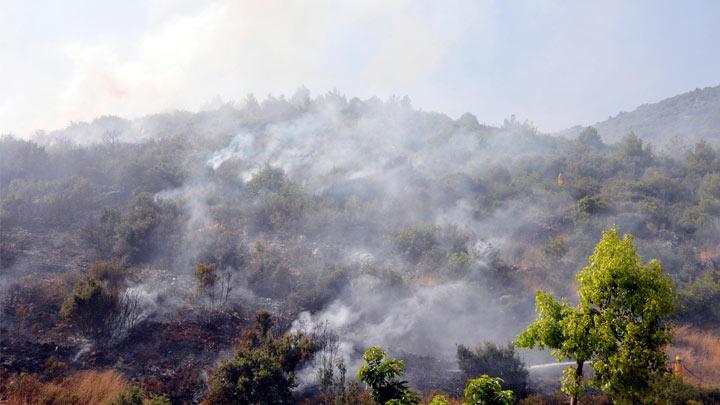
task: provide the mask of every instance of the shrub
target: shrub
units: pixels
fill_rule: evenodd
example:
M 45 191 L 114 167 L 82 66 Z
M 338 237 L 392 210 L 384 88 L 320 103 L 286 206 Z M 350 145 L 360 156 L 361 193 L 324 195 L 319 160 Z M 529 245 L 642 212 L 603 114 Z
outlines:
M 483 375 L 479 377 L 468 381 L 464 391 L 465 405 L 509 405 L 514 403 L 513 392 L 509 390 L 502 390 L 502 384 L 503 380 L 500 378 L 492 378 L 487 375 Z
M 113 338 L 117 337 L 123 332 L 132 328 L 139 318 L 140 314 L 137 296 L 108 288 L 108 283 L 88 276 L 80 281 L 71 295 L 63 302 L 60 313 L 62 317 L 80 330 L 84 335 L 97 343 L 106 344 Z
M 386 358 L 386 353 L 382 348 L 376 347 L 371 347 L 364 354 L 365 365 L 361 366 L 357 373 L 359 379 L 367 384 L 371 389 L 371 397 L 377 404 L 419 404 L 419 398 L 407 386 L 407 381 L 397 379 L 404 373 L 404 363 L 400 360 L 395 359 L 390 357 Z
M 110 405 L 170 405 L 171 403 L 167 397 L 163 396 L 148 395 L 142 388 L 136 385 L 129 385 L 125 391 L 120 392 L 114 400 L 110 402 Z
M 273 339 L 271 330 L 273 322 L 269 312 L 261 309 L 256 315 L 256 329 L 251 332 L 243 348 L 239 349 L 230 360 L 225 361 L 213 371 L 209 383 L 209 391 L 205 401 L 214 404 L 233 404 L 237 403 L 258 404 L 271 403 L 275 404 L 292 403 L 291 389 L 295 386 L 293 371 L 310 358 L 316 349 L 314 343 L 302 333 L 296 333 Z
M 396 251 L 403 255 L 412 263 L 417 263 L 425 253 L 429 251 L 438 244 L 438 242 L 436 234 L 438 230 L 435 226 L 425 225 L 419 225 L 406 228 L 396 235 L 393 241 Z
M 209 382 L 209 392 L 206 400 L 213 404 L 263 404 L 270 403 L 277 404 L 292 403 L 291 389 L 295 386 L 293 376 L 284 372 L 279 362 L 264 350 L 243 349 L 236 352 L 233 358 L 222 363 L 213 373 Z
M 86 278 L 79 283 L 70 297 L 66 299 L 61 308 L 62 317 L 77 327 L 89 338 L 99 341 L 110 336 L 115 325 L 115 316 L 119 311 L 119 301 L 117 295 L 111 293 L 104 282 L 91 278 Z
M 460 344 L 457 349 L 457 357 L 459 366 L 463 373 L 463 376 L 467 379 L 483 374 L 488 374 L 497 376 L 502 378 L 506 387 L 510 389 L 519 397 L 524 397 L 528 391 L 528 372 L 524 364 L 516 354 L 514 346 L 511 343 L 504 347 L 498 346 L 491 342 L 487 342 L 483 345 L 479 346 L 473 351 Z
M 681 378 L 673 375 L 665 375 L 655 379 L 652 384 L 653 389 L 645 400 L 648 403 L 687 404 L 711 404 L 720 403 L 720 389 L 714 388 L 704 388 L 685 383 Z
M 220 272 L 215 264 L 211 263 L 197 263 L 194 268 L 194 274 L 197 283 L 196 288 L 197 297 L 205 299 L 210 309 L 213 310 L 226 305 L 231 291 L 231 280 L 232 274 L 228 271 Z
M 715 270 L 707 272 L 701 276 L 684 285 L 679 294 L 684 307 L 681 316 L 698 324 L 716 324 L 720 323 L 720 271 Z
M 448 398 L 443 395 L 435 395 L 428 404 L 429 405 L 450 405 Z
M 585 213 L 592 215 L 596 214 L 601 213 L 607 210 L 607 204 L 602 198 L 590 195 L 586 195 L 578 201 L 577 206 L 579 211 Z

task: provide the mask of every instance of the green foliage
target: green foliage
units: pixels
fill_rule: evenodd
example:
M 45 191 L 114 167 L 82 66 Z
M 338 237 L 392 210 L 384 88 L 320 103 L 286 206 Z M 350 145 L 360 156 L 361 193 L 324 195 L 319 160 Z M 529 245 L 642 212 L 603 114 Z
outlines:
M 472 260 L 469 254 L 465 252 L 461 252 L 453 254 L 449 257 L 447 271 L 452 275 L 459 276 L 465 274 L 469 270 Z
M 710 173 L 704 177 L 699 190 L 700 200 L 699 204 L 703 212 L 709 215 L 716 216 L 720 215 L 720 173 Z
M 509 405 L 514 403 L 513 391 L 509 390 L 503 390 L 502 387 L 503 380 L 500 378 L 493 378 L 486 375 L 482 375 L 479 377 L 468 381 L 464 391 L 464 405 Z
M 255 318 L 256 322 L 256 330 L 258 335 L 263 339 L 270 335 L 273 324 L 272 317 L 270 313 L 267 309 L 261 309 L 256 312 Z
M 643 400 L 643 403 L 670 404 L 713 404 L 720 403 L 720 389 L 716 387 L 714 388 L 704 388 L 685 383 L 681 378 L 671 374 L 667 374 L 654 378 L 651 385 L 652 388 Z
M 651 378 L 664 372 L 666 359 L 664 348 L 671 340 L 672 334 L 668 318 L 674 314 L 675 300 L 672 283 L 657 260 L 651 260 L 647 265 L 643 264 L 634 246 L 632 237 L 626 234 L 621 240 L 615 228 L 605 232 L 594 253 L 589 259 L 588 265 L 577 276 L 580 300 L 579 308 L 583 313 L 592 314 L 592 333 L 597 341 L 592 365 L 596 373 L 593 384 L 616 401 L 636 402 L 648 392 Z
M 213 371 L 209 383 L 209 392 L 206 399 L 212 404 L 234 404 L 238 403 L 257 404 L 274 404 L 293 403 L 291 389 L 295 386 L 294 373 L 295 369 L 308 360 L 317 349 L 314 342 L 301 332 L 274 338 L 271 333 L 272 319 L 268 311 L 262 310 L 256 314 L 257 325 L 254 332 L 244 347 L 238 350 L 231 359 L 225 361 Z
M 654 156 L 651 148 L 646 145 L 644 146 L 642 140 L 632 132 L 623 138 L 619 145 L 617 153 L 614 157 L 615 161 L 618 166 L 621 176 L 626 177 L 638 177 L 652 162 Z
M 263 231 L 276 231 L 285 228 L 302 217 L 311 207 L 311 197 L 305 193 L 299 185 L 288 180 L 282 170 L 267 166 L 255 175 L 247 184 L 248 189 L 254 200 L 252 216 L 257 227 Z
M 720 172 L 720 157 L 716 151 L 705 141 L 700 141 L 695 145 L 694 150 L 688 152 L 686 159 L 687 165 L 693 174 L 700 177 L 712 172 Z
M 578 136 L 577 141 L 582 144 L 595 148 L 602 148 L 604 145 L 602 139 L 595 128 L 591 126 L 589 126 L 582 131 Z
M 78 284 L 73 292 L 63 303 L 61 309 L 61 314 L 63 318 L 77 327 L 87 336 L 99 342 L 111 335 L 115 326 L 116 318 L 120 305 L 118 296 L 109 290 L 106 283 L 93 278 L 85 278 Z
M 498 346 L 491 342 L 487 342 L 483 345 L 479 346 L 473 351 L 460 344 L 457 349 L 457 355 L 459 367 L 462 372 L 465 379 L 468 379 L 478 375 L 485 374 L 497 376 L 504 380 L 504 385 L 515 393 L 515 395 L 521 398 L 527 394 L 528 390 L 528 372 L 524 364 L 518 357 L 512 344 L 508 344 L 506 347 Z
M 365 352 L 363 356 L 365 363 L 360 368 L 357 373 L 359 379 L 367 384 L 372 390 L 371 397 L 376 403 L 380 404 L 407 405 L 419 403 L 419 398 L 407 386 L 407 381 L 397 380 L 404 372 L 404 363 L 400 360 L 389 357 L 386 358 L 386 353 L 382 348 L 376 347 L 371 347 Z
M 126 390 L 119 393 L 116 399 L 110 402 L 110 405 L 170 405 L 171 403 L 167 397 L 162 395 L 148 395 L 140 386 L 134 385 L 130 385 Z
M 554 238 L 547 242 L 544 248 L 544 253 L 549 257 L 558 260 L 565 256 L 569 250 L 566 242 L 564 238 L 558 237 L 559 238 Z
M 648 394 L 643 400 L 643 403 L 664 404 L 715 404 L 720 403 L 720 389 L 716 387 L 712 388 L 705 388 L 685 383 L 681 378 L 671 374 L 667 374 L 661 376 L 655 377 L 652 382 L 652 388 Z
M 681 315 L 683 319 L 691 321 L 699 325 L 720 324 L 720 271 L 716 270 L 709 270 L 702 275 L 683 285 L 679 292 L 683 308 Z
M 146 398 L 144 401 L 143 405 L 171 405 L 171 403 L 170 399 L 163 395 L 158 395 L 154 396 L 150 396 L 150 398 Z
M 582 363 L 591 359 L 596 375 L 592 381 L 592 385 L 611 396 L 615 402 L 638 402 L 650 389 L 650 381 L 665 371 L 666 358 L 663 348 L 670 342 L 671 334 L 668 318 L 674 314 L 675 299 L 670 279 L 655 259 L 644 265 L 635 250 L 632 237 L 625 235 L 621 240 L 615 228 L 605 231 L 586 267 L 577 274 L 579 304 L 572 308 L 566 301 L 558 302 L 548 294 L 538 291 L 536 299 L 537 319 L 516 340 L 520 347 L 549 348 L 558 359 L 571 358 L 578 362 L 577 370 L 565 373 L 563 380 L 563 390 L 575 399 L 581 391 L 582 379 Z
M 403 229 L 393 240 L 393 244 L 396 250 L 413 263 L 417 263 L 424 254 L 429 251 L 438 244 L 437 238 L 436 234 L 438 230 L 435 226 L 427 225 L 419 225 Z
M 427 405 L 449 405 L 450 403 L 447 397 L 443 395 L 435 395 Z
M 558 302 L 550 295 L 541 291 L 536 291 L 536 303 L 537 319 L 524 332 L 519 335 L 516 341 L 518 347 L 529 348 L 550 349 L 552 354 L 559 360 L 567 358 L 575 359 L 578 364 L 577 370 L 573 370 L 572 378 L 568 378 L 571 372 L 566 370 L 563 374 L 561 390 L 576 400 L 581 396 L 583 386 L 582 365 L 592 357 L 595 343 L 594 337 L 590 333 L 592 322 L 591 315 L 582 313 L 579 309 L 570 306 L 565 300 Z
M 115 400 L 111 402 L 111 405 L 144 405 L 144 398 L 145 394 L 142 388 L 136 385 L 130 385 L 125 391 L 121 392 Z
M 242 349 L 237 351 L 232 359 L 223 362 L 213 373 L 209 382 L 209 391 L 207 399 L 210 403 L 217 404 L 275 404 L 292 403 L 291 389 L 295 386 L 293 375 L 285 373 L 278 361 L 267 352 L 263 350 Z
M 276 192 L 280 192 L 283 188 L 288 187 L 288 181 L 283 170 L 279 168 L 275 168 L 270 166 L 266 166 L 253 176 L 251 180 L 247 184 L 248 189 L 253 193 L 257 194 L 263 191 Z
M 127 256 L 129 263 L 135 263 L 144 260 L 150 253 L 151 240 L 154 232 L 159 225 L 163 222 L 164 216 L 162 207 L 156 203 L 153 196 L 148 193 L 140 193 L 133 198 L 129 212 L 119 226 L 118 232 L 119 238 L 117 245 L 118 254 Z
M 582 198 L 578 201 L 577 206 L 579 211 L 587 214 L 592 215 L 604 212 L 607 208 L 607 205 L 604 200 L 598 197 L 589 195 Z

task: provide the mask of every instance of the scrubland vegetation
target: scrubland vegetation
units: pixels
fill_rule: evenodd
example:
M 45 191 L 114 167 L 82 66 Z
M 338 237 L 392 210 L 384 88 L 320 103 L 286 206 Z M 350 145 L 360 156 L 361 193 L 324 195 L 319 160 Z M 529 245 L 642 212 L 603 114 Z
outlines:
M 289 99 L 271 97 L 196 113 L 176 112 L 129 120 L 108 116 L 25 140 L 7 134 L 0 139 L 0 380 L 0 398 L 10 403 L 106 403 L 129 404 L 195 403 L 446 404 L 551 404 L 571 399 L 585 403 L 712 403 L 720 400 L 720 155 L 715 138 L 681 149 L 658 150 L 631 132 L 609 145 L 589 126 L 570 138 L 546 135 L 512 117 L 500 127 L 485 126 L 469 113 L 455 120 L 441 114 L 414 110 L 408 99 L 349 100 L 335 92 L 312 99 L 303 88 Z M 557 360 L 574 362 L 564 378 L 548 353 L 527 348 L 552 349 Z M 668 373 L 676 354 L 687 368 L 681 379 Z

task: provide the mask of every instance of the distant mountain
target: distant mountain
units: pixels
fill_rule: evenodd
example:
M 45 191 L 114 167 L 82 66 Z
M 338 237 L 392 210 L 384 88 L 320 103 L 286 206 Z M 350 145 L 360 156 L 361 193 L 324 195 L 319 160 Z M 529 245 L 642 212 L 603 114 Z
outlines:
M 617 141 L 632 131 L 644 140 L 660 147 L 666 147 L 678 140 L 687 145 L 691 145 L 700 139 L 704 139 L 715 144 L 720 143 L 720 85 L 691 91 L 651 104 L 644 104 L 631 112 L 622 112 L 615 116 L 593 125 L 606 142 L 612 143 Z M 573 137 L 577 135 L 583 127 L 574 127 L 559 133 L 564 136 Z

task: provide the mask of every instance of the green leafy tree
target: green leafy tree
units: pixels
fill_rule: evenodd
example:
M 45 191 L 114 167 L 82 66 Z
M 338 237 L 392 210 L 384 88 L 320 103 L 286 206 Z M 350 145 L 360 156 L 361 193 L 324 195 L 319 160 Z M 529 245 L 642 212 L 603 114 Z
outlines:
M 666 370 L 666 355 L 663 348 L 671 342 L 672 334 L 668 318 L 674 314 L 675 302 L 672 281 L 656 259 L 644 264 L 637 253 L 631 236 L 625 235 L 621 240 L 615 228 L 605 232 L 593 255 L 589 259 L 589 263 L 578 275 L 580 306 L 582 313 L 592 313 L 594 330 L 598 346 L 593 357 L 593 368 L 596 373 L 593 383 L 597 388 L 611 396 L 616 402 L 636 403 L 649 391 L 651 379 Z
M 576 404 L 584 388 L 583 367 L 585 361 L 591 361 L 595 374 L 591 384 L 608 395 L 617 403 L 638 403 L 649 390 L 652 378 L 665 372 L 666 356 L 662 348 L 671 341 L 671 329 L 668 318 L 674 314 L 675 300 L 671 281 L 657 260 L 643 264 L 629 235 L 620 238 L 616 228 L 604 232 L 588 263 L 577 275 L 579 302 L 574 308 L 566 300 L 558 301 L 548 294 L 538 290 L 536 297 L 537 319 L 517 339 L 517 346 L 528 348 L 549 348 L 558 360 L 569 358 L 576 360 L 576 367 L 564 371 L 562 390 L 571 397 L 571 403 Z
M 592 320 L 590 314 L 584 314 L 578 309 L 570 306 L 566 300 L 557 301 L 549 294 L 537 290 L 536 297 L 536 303 L 537 319 L 518 338 L 516 342 L 517 346 L 527 348 L 551 349 L 552 354 L 559 360 L 570 358 L 576 361 L 575 370 L 569 369 L 564 372 L 561 390 L 571 397 L 571 403 L 576 405 L 583 388 L 583 364 L 593 356 L 594 338 L 589 334 L 592 324 Z
M 511 405 L 514 401 L 513 392 L 510 390 L 503 390 L 502 387 L 503 380 L 498 377 L 494 378 L 484 374 L 479 377 L 468 381 L 464 391 L 464 405 Z
M 371 347 L 364 354 L 365 365 L 361 366 L 357 373 L 359 379 L 367 384 L 372 389 L 371 397 L 376 403 L 381 404 L 404 405 L 419 404 L 419 397 L 407 387 L 407 381 L 397 379 L 404 373 L 404 365 L 403 361 L 388 357 L 386 359 L 386 353 L 382 348 L 376 347 Z

